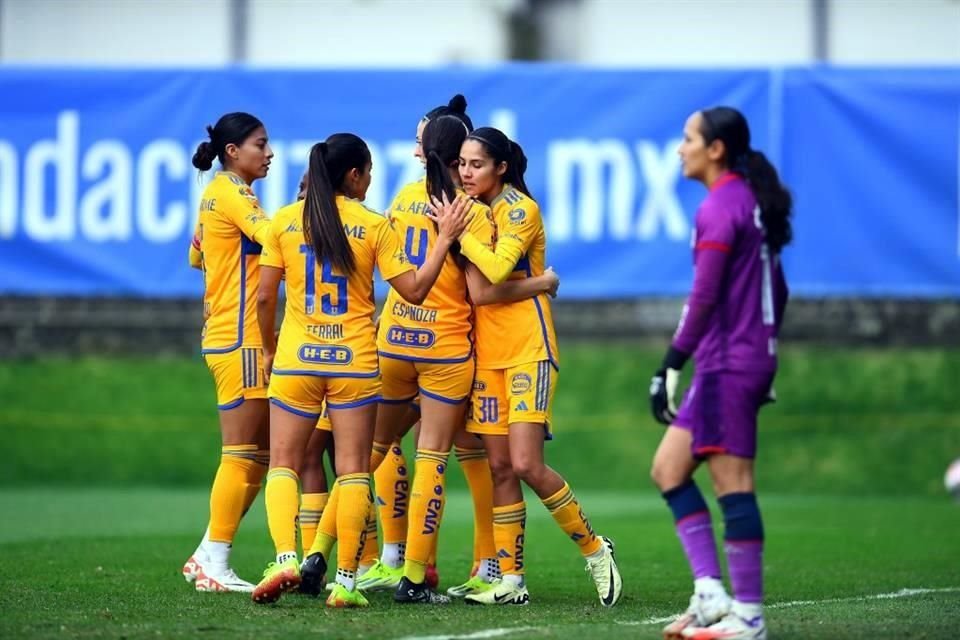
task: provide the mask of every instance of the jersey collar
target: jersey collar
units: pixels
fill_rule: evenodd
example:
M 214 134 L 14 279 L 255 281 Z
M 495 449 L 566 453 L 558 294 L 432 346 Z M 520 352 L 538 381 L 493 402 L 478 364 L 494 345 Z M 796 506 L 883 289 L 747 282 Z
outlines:
M 709 189 L 712 192 L 725 184 L 741 178 L 739 174 L 731 171 L 727 171 L 719 177 Z

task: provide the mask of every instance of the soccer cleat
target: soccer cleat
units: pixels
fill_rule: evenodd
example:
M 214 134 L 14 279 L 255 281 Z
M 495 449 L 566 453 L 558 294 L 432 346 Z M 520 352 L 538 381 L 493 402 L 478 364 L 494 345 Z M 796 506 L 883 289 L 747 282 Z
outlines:
M 725 591 L 719 590 L 702 591 L 691 596 L 689 608 L 664 628 L 663 632 L 665 640 L 679 640 L 684 637 L 683 633 L 686 628 L 699 628 L 708 627 L 719 621 L 730 612 L 731 600 Z
M 493 584 L 474 574 L 469 580 L 462 584 L 457 586 L 451 587 L 447 589 L 447 594 L 453 597 L 462 598 L 468 595 L 482 593 L 494 587 Z
M 585 570 L 591 577 L 595 584 L 602 606 L 611 607 L 617 604 L 622 595 L 622 580 L 615 560 L 614 545 L 612 540 L 601 536 L 602 545 L 600 558 L 588 558 Z
M 254 590 L 253 584 L 239 578 L 232 569 L 226 568 L 222 573 L 215 573 L 208 569 L 201 569 L 195 580 L 195 589 L 199 592 L 237 592 L 248 593 Z
M 316 597 L 320 595 L 324 588 L 326 577 L 327 564 L 322 554 L 318 552 L 307 557 L 300 566 L 300 571 L 301 579 L 298 589 L 299 593 Z
M 378 560 L 374 564 L 364 575 L 357 580 L 357 588 L 362 591 L 368 591 L 372 592 L 377 591 L 395 590 L 400 583 L 403 576 L 403 567 L 392 568 Z
M 394 601 L 403 604 L 447 604 L 451 603 L 451 599 L 447 596 L 435 592 L 427 586 L 426 582 L 418 584 L 414 583 L 404 576 L 401 580 L 394 595 Z
M 333 583 L 333 587 L 326 601 L 326 606 L 333 608 L 346 608 L 369 607 L 369 602 L 361 592 L 357 588 L 351 591 L 346 589 L 344 585 L 337 583 Z
M 696 640 L 767 640 L 767 634 L 764 619 L 762 614 L 751 619 L 747 619 L 731 612 L 714 624 L 704 627 L 697 627 L 693 626 L 685 628 L 682 633 L 682 638 Z
M 276 602 L 284 592 L 297 588 L 301 581 L 300 568 L 295 557 L 289 559 L 282 563 L 270 563 L 264 572 L 263 578 L 253 591 L 252 597 L 253 601 L 262 604 Z
M 426 567 L 425 582 L 426 586 L 431 589 L 437 589 L 439 585 L 440 580 L 436 565 L 429 565 Z
M 195 581 L 201 572 L 203 563 L 207 559 L 202 556 L 202 552 L 199 548 L 186 562 L 182 568 L 182 574 L 187 583 L 191 583 Z
M 523 606 L 529 604 L 530 599 L 528 591 L 525 586 L 518 586 L 505 581 L 501 578 L 491 583 L 491 587 L 482 593 L 466 595 L 463 600 L 468 604 L 473 605 L 514 605 Z

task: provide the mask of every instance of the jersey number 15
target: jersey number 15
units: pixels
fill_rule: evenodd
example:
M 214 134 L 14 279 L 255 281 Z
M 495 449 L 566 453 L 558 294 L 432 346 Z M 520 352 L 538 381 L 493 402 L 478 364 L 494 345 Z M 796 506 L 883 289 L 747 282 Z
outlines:
M 321 283 L 336 285 L 337 289 L 336 297 L 337 301 L 335 305 L 330 294 L 321 295 L 321 311 L 327 315 L 343 315 L 348 311 L 347 277 L 334 274 L 329 260 L 325 258 L 322 263 L 321 276 Z M 315 269 L 317 262 L 313 246 L 304 244 L 300 246 L 300 252 L 305 254 L 305 313 L 309 315 L 315 313 L 316 284 L 315 277 Z

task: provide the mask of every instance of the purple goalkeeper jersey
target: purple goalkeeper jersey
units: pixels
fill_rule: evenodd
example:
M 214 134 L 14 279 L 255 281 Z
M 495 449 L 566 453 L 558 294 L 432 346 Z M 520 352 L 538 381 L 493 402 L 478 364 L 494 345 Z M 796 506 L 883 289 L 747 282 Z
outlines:
M 779 256 L 771 252 L 766 242 L 757 202 L 746 181 L 738 174 L 728 173 L 717 180 L 696 213 L 693 242 L 694 282 L 673 341 L 674 348 L 695 357 L 697 372 L 726 370 L 737 371 L 774 371 L 777 366 L 777 336 L 788 297 L 788 291 Z

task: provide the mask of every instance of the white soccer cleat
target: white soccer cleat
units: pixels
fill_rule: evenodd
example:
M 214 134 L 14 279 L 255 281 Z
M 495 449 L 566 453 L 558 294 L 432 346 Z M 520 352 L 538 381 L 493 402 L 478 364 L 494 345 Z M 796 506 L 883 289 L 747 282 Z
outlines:
M 182 567 L 182 574 L 186 582 L 190 583 L 194 582 L 202 571 L 203 566 L 203 562 L 207 560 L 206 558 L 202 557 L 202 551 L 199 549 L 193 553 Z
M 731 611 L 731 599 L 723 589 L 700 591 L 692 595 L 688 609 L 663 629 L 664 639 L 669 640 L 678 640 L 685 637 L 683 633 L 686 628 L 699 628 L 708 627 L 718 622 Z
M 602 605 L 606 607 L 611 607 L 617 604 L 622 595 L 622 579 L 615 560 L 614 547 L 612 540 L 601 536 L 602 545 L 600 557 L 595 559 L 588 558 L 585 570 L 591 577 L 595 585 Z
M 706 627 L 688 627 L 683 630 L 682 637 L 686 639 L 697 640 L 767 640 L 767 633 L 763 616 L 759 615 L 751 619 L 744 618 L 734 613 L 729 613 L 718 622 Z
M 530 599 L 528 591 L 525 586 L 518 586 L 505 581 L 502 578 L 494 581 L 491 585 L 491 588 L 481 593 L 470 594 L 465 596 L 464 600 L 467 604 L 474 605 L 516 605 L 523 606 L 529 604 Z
M 232 569 L 228 568 L 219 573 L 212 573 L 202 569 L 196 578 L 195 587 L 198 592 L 236 592 L 249 593 L 254 591 L 255 585 L 239 578 Z

